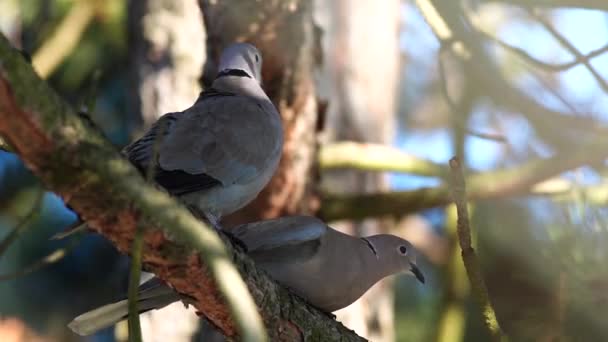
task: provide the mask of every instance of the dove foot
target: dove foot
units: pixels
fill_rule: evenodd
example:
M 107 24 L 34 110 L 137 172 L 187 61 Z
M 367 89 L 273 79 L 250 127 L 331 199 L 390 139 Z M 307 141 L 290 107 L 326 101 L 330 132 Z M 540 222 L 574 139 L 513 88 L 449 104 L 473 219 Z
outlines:
M 223 227 L 221 226 L 219 222 L 219 218 L 212 214 L 208 213 L 204 213 L 204 216 L 207 222 L 218 232 L 223 231 Z

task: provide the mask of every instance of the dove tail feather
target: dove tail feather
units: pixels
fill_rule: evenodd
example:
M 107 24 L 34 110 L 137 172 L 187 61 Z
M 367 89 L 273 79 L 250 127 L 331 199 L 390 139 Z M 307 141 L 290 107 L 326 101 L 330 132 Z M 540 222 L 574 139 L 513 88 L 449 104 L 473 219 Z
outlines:
M 85 336 L 93 334 L 103 329 L 111 326 L 127 318 L 128 314 L 128 300 L 125 299 L 115 303 L 108 304 L 80 315 L 67 325 L 72 331 L 81 336 Z M 140 314 L 150 310 L 162 308 L 180 299 L 173 293 L 160 294 L 160 295 L 142 299 L 138 301 L 138 310 Z

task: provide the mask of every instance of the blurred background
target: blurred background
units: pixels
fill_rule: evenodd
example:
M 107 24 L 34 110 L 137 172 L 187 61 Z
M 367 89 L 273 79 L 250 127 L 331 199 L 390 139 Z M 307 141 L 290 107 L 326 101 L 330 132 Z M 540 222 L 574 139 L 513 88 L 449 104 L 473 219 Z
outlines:
M 456 233 L 455 212 L 446 189 L 447 160 L 455 154 L 461 157 L 467 169 L 474 243 L 502 330 L 514 341 L 600 341 L 608 339 L 608 210 L 607 158 L 608 147 L 608 2 L 589 0 L 501 1 L 481 0 L 387 1 L 359 0 L 314 1 L 112 0 L 0 0 L 0 29 L 62 97 L 89 116 L 118 148 L 128 144 L 163 113 L 187 109 L 214 76 L 214 62 L 222 48 L 232 41 L 250 41 L 260 48 L 264 57 L 264 87 L 283 115 L 286 138 L 283 161 L 273 180 L 254 203 L 225 219 L 225 226 L 296 213 L 316 214 L 343 231 L 364 235 L 387 231 L 409 239 L 419 249 L 418 263 L 428 279 L 424 286 L 403 275 L 385 279 L 356 303 L 337 313 L 338 319 L 372 341 L 484 341 L 489 339 L 464 270 Z M 65 326 L 75 315 L 125 295 L 129 259 L 119 255 L 103 237 L 87 232 L 60 241 L 49 239 L 73 222 L 76 216 L 29 172 L 16 155 L 0 149 L 0 341 L 125 341 L 124 325 L 85 339 L 72 334 Z M 198 318 L 179 305 L 142 316 L 146 341 L 212 340 Z

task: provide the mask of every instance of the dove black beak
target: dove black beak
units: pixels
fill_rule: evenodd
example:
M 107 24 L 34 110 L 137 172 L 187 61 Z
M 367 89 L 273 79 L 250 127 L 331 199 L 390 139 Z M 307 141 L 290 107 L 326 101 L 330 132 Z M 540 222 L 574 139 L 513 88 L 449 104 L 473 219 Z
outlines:
M 410 263 L 410 270 L 414 275 L 417 279 L 419 281 L 424 284 L 425 283 L 425 279 L 424 276 L 420 270 L 414 263 Z

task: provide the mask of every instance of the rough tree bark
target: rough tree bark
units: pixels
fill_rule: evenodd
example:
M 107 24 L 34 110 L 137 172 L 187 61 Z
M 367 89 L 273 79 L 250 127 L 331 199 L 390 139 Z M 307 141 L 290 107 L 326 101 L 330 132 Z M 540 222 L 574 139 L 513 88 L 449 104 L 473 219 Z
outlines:
M 393 141 L 399 76 L 399 41 L 400 1 L 394 0 L 379 2 L 371 0 L 339 0 L 324 5 L 319 2 L 319 10 L 330 14 L 325 19 L 324 30 L 326 34 L 324 43 L 327 71 L 323 75 L 329 75 L 327 95 L 329 102 L 326 140 L 333 141 L 348 140 L 386 144 L 390 145 Z M 356 303 L 337 313 L 338 318 L 360 334 L 374 341 L 394 341 L 392 280 L 386 279 L 375 286 Z M 388 189 L 386 178 L 382 174 L 340 170 L 323 173 L 323 188 L 333 193 L 350 193 L 381 192 Z M 386 231 L 386 222 L 369 220 L 362 223 L 341 222 L 335 227 L 356 235 L 367 235 Z
M 88 121 L 78 117 L 70 107 L 39 78 L 17 50 L 12 49 L 4 36 L 0 35 L 0 133 L 44 184 L 59 195 L 87 221 L 92 228 L 109 239 L 121 252 L 128 253 L 137 227 L 144 228 L 144 265 L 182 294 L 192 297 L 194 306 L 228 336 L 237 337 L 238 332 L 229 310 L 208 272 L 207 262 L 219 257 L 225 267 L 229 266 L 223 256 L 227 252 L 248 286 L 266 326 L 271 339 L 279 341 L 316 340 L 331 341 L 338 340 L 357 341 L 362 339 L 324 314 L 305 305 L 302 301 L 274 282 L 265 273 L 257 271 L 253 262 L 243 254 L 217 242 L 217 237 L 202 225 L 185 209 L 164 193 L 147 184 L 138 173 Z M 194 240 L 210 248 L 193 250 L 191 245 Z
M 201 89 L 199 81 L 202 75 L 204 62 L 206 57 L 206 37 L 202 15 L 197 0 L 138 0 L 128 2 L 128 26 L 129 30 L 131 75 L 134 93 L 130 97 L 133 108 L 128 119 L 133 126 L 146 129 L 162 115 L 166 113 L 184 110 L 193 104 Z M 162 309 L 152 311 L 141 315 L 142 335 L 146 342 L 161 341 L 172 342 L 189 341 L 198 329 L 200 320 L 194 313 L 194 307 L 187 308 L 179 302 Z

